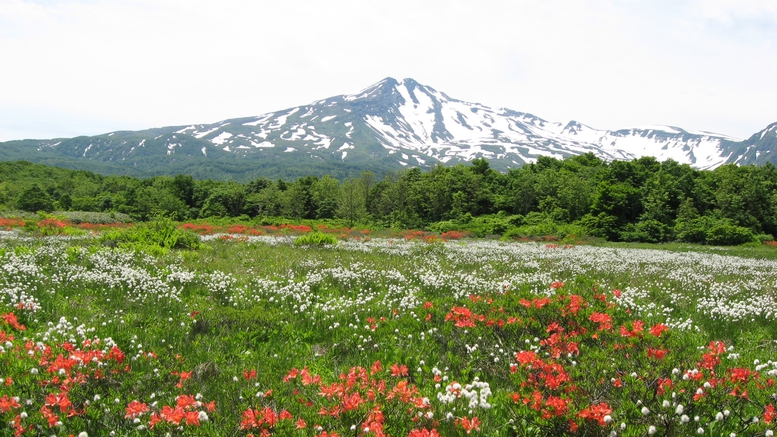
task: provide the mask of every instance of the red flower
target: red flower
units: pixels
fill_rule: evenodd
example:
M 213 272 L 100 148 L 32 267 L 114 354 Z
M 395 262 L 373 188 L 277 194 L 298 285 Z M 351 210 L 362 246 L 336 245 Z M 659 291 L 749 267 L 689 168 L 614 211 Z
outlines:
M 468 435 L 473 430 L 480 430 L 481 421 L 476 417 L 470 419 L 465 416 L 458 419 L 457 418 L 456 423 L 463 428 Z
M 134 400 L 128 404 L 125 410 L 126 412 L 125 418 L 135 418 L 148 411 L 149 410 L 148 406 L 144 403 L 138 401 L 138 400 Z
M 599 323 L 598 330 L 608 330 L 612 329 L 612 317 L 605 313 L 595 312 L 589 316 L 589 320 L 595 323 Z
M 440 436 L 437 430 L 435 429 L 430 430 L 423 428 L 425 429 L 415 429 L 411 430 L 407 437 L 438 437 Z
M 515 354 L 516 361 L 523 365 L 531 364 L 535 362 L 539 359 L 538 355 L 532 351 L 520 351 Z
M 185 411 L 179 407 L 173 408 L 169 406 L 164 406 L 160 412 L 161 417 L 171 423 L 175 425 L 180 425 L 181 421 L 185 419 L 186 415 Z
M 404 376 L 408 376 L 408 368 L 407 366 L 403 364 L 401 365 L 397 363 L 395 363 L 390 368 L 392 376 L 399 377 Z
M 200 425 L 199 412 L 197 411 L 190 411 L 186 413 L 186 424 L 189 425 L 198 426 Z
M 661 323 L 659 323 L 655 325 L 649 331 L 651 335 L 658 337 L 660 337 L 662 333 L 668 331 L 669 327 L 668 326 Z
M 658 360 L 663 360 L 665 356 L 668 351 L 663 349 L 655 349 L 651 347 L 648 347 L 647 352 L 647 357 L 650 358 L 654 358 Z
M 775 408 L 770 402 L 765 408 L 765 410 L 763 416 L 764 420 L 767 424 L 771 424 L 774 419 L 777 415 L 777 411 L 776 413 Z
M 242 413 L 241 429 L 245 430 L 250 429 L 256 427 L 260 427 L 263 422 L 259 410 L 249 408 Z
M 595 420 L 600 425 L 604 426 L 606 423 L 604 417 L 612 413 L 612 408 L 610 408 L 608 404 L 602 402 L 598 404 L 592 405 L 585 409 L 579 412 L 577 416 L 584 419 L 589 420 Z
M 12 409 L 20 408 L 21 405 L 13 398 L 8 396 L 9 395 L 4 395 L 0 400 L 0 413 L 10 412 Z
M 193 407 L 196 406 L 197 402 L 194 397 L 195 396 L 189 395 L 181 395 L 176 398 L 176 403 L 178 407 L 185 409 L 189 407 Z

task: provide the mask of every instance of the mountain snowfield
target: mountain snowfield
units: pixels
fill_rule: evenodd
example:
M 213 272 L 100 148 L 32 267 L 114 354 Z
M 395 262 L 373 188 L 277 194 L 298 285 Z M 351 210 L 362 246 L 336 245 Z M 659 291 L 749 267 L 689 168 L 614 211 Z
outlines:
M 353 134 L 357 131 L 365 132 L 401 165 L 423 165 L 438 161 L 444 163 L 470 161 L 475 158 L 506 162 L 508 168 L 533 162 L 541 155 L 559 158 L 591 152 L 605 160 L 628 160 L 651 155 L 660 161 L 671 159 L 701 169 L 711 169 L 728 162 L 730 155 L 724 146 L 724 141 L 735 142 L 739 140 L 723 135 L 706 132 L 690 132 L 671 126 L 651 126 L 613 131 L 596 129 L 574 121 L 566 123 L 551 122 L 530 114 L 502 108 L 494 109 L 480 104 L 461 101 L 411 79 L 398 80 L 387 78 L 357 94 L 338 96 L 314 102 L 310 105 L 262 115 L 251 119 L 228 120 L 216 125 L 189 126 L 176 132 L 204 139 L 228 152 L 246 153 L 276 147 L 287 153 L 305 150 L 312 157 L 324 154 L 336 155 L 345 161 L 350 151 L 358 146 Z
M 726 163 L 751 164 L 777 163 L 777 122 L 743 141 L 723 135 L 706 132 L 692 132 L 670 126 L 646 126 L 612 131 L 596 129 L 576 121 L 562 122 L 549 121 L 528 113 L 458 100 L 412 79 L 398 80 L 387 78 L 355 94 L 330 97 L 310 104 L 252 117 L 225 120 L 217 123 L 158 128 L 141 131 L 121 131 L 97 136 L 50 140 L 31 140 L 4 143 L 1 159 L 25 159 L 99 171 L 154 174 L 187 173 L 194 167 L 200 167 L 200 177 L 211 177 L 204 167 L 240 178 L 250 178 L 258 175 L 291 176 L 334 174 L 344 177 L 368 170 L 378 173 L 410 166 L 429 168 L 439 164 L 467 163 L 476 158 L 486 158 L 494 169 L 504 171 L 534 162 L 541 156 L 560 158 L 590 153 L 606 161 L 627 160 L 650 156 L 662 161 L 669 159 L 700 169 L 713 169 Z

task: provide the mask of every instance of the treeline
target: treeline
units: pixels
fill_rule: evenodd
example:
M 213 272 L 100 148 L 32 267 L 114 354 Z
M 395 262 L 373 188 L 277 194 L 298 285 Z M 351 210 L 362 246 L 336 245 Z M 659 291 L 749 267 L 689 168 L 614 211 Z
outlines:
M 697 170 L 671 160 L 659 162 L 652 158 L 607 163 L 590 154 L 558 160 L 541 156 L 536 163 L 501 174 L 491 168 L 486 160 L 476 158 L 471 165 L 439 166 L 427 172 L 412 168 L 378 177 L 366 171 L 360 177 L 341 180 L 328 176 L 318 177 L 309 176 L 290 181 L 260 177 L 246 184 L 225 181 L 197 180 L 188 175 L 164 176 L 141 179 L 128 176 L 103 176 L 85 171 L 73 171 L 24 162 L 0 163 L 0 208 L 32 211 L 74 210 L 125 213 L 140 221 L 163 215 L 180 221 L 208 217 L 284 217 L 290 219 L 343 219 L 351 226 L 358 224 L 408 229 L 469 230 L 479 234 L 585 234 L 613 241 L 683 241 L 714 244 L 739 244 L 758 239 L 767 240 L 777 233 L 777 169 L 771 163 L 761 167 L 726 165 L 711 171 Z

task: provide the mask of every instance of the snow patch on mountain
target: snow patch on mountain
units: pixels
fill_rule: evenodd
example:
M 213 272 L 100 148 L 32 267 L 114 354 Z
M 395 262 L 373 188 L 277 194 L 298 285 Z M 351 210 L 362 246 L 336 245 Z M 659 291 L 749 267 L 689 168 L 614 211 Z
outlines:
M 222 132 L 217 136 L 213 138 L 210 140 L 213 144 L 220 145 L 224 144 L 227 140 L 233 136 L 233 134 L 228 132 Z

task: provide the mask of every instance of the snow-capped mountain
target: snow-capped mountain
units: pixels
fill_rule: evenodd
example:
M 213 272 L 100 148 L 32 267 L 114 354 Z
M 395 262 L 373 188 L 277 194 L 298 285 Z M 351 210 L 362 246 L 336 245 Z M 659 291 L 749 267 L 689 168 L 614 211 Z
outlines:
M 533 162 L 541 155 L 561 158 L 590 152 L 605 160 L 628 160 L 651 155 L 660 161 L 671 159 L 701 169 L 711 169 L 726 163 L 761 163 L 777 159 L 774 153 L 777 123 L 745 141 L 707 132 L 691 132 L 668 126 L 650 126 L 612 131 L 596 129 L 575 121 L 562 123 L 545 120 L 532 114 L 461 101 L 411 79 L 398 80 L 387 78 L 355 94 L 335 96 L 306 105 L 253 117 L 226 120 L 219 123 L 172 127 L 133 132 L 118 132 L 92 137 L 32 142 L 40 153 L 61 158 L 96 161 L 115 166 L 158 166 L 166 163 L 184 173 L 188 163 L 204 159 L 222 166 L 237 165 L 244 169 L 299 168 L 310 174 L 323 174 L 337 168 L 340 174 L 364 170 L 380 171 L 407 166 L 430 167 L 438 163 L 451 164 L 486 157 L 494 169 L 505 170 Z

